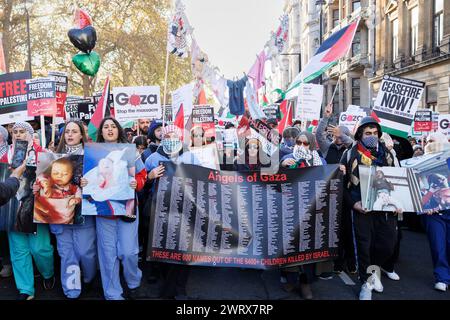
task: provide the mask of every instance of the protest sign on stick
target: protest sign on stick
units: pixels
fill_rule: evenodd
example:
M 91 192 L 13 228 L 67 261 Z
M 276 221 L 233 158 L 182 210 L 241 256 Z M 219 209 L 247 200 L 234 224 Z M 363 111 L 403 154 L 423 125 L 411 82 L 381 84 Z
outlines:
M 419 81 L 385 75 L 381 84 L 381 86 L 374 104 L 373 110 L 380 121 L 383 131 L 400 137 L 407 138 L 417 109 L 425 87 L 425 83 Z
M 13 123 L 17 121 L 22 121 L 33 120 L 33 117 L 28 117 L 27 106 L 27 91 L 26 80 L 31 78 L 31 73 L 27 71 L 20 72 L 8 73 L 0 75 L 0 124 L 4 124 Z

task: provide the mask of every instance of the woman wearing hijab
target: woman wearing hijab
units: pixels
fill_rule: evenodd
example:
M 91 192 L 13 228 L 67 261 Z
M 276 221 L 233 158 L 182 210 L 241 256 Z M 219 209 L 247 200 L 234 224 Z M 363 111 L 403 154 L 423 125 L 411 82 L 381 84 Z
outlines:
M 78 224 L 65 225 L 59 224 L 50 224 L 50 231 L 56 236 L 57 244 L 57 249 L 61 259 L 61 282 L 64 294 L 68 299 L 76 299 L 81 295 L 82 283 L 85 290 L 89 289 L 97 271 L 97 254 L 96 241 L 95 218 L 92 216 L 82 216 L 82 222 Z M 87 140 L 83 124 L 76 120 L 69 120 L 64 126 L 61 139 L 56 151 L 59 154 L 67 154 L 81 157 L 84 153 L 84 144 Z M 40 188 L 36 183 L 32 191 L 38 192 Z M 83 276 L 83 281 L 81 281 L 81 269 Z
M 281 166 L 291 168 L 301 168 L 305 167 L 325 165 L 326 161 L 320 156 L 317 150 L 317 144 L 314 135 L 311 133 L 306 131 L 302 131 L 295 141 L 295 145 L 293 148 L 292 153 L 288 154 L 281 159 Z
M 127 215 L 127 209 L 125 205 L 121 205 L 118 201 L 108 200 L 109 205 L 108 207 L 111 211 L 109 216 L 96 216 L 96 228 L 98 252 L 102 283 L 105 299 L 110 300 L 123 300 L 123 290 L 120 278 L 120 264 L 123 268 L 124 278 L 129 290 L 127 298 L 133 299 L 146 297 L 140 289 L 142 273 L 138 266 L 138 254 L 139 250 L 138 239 L 138 214 L 132 215 Z M 123 129 L 115 118 L 107 117 L 101 121 L 97 135 L 96 143 L 126 143 L 128 142 Z M 135 178 L 130 180 L 130 187 L 138 191 L 142 189 L 145 183 L 147 175 L 139 153 L 136 151 L 135 163 L 136 167 L 136 171 Z M 96 206 L 83 198 L 83 210 L 92 211 L 92 215 L 96 215 L 97 211 Z M 81 186 L 85 187 L 89 185 L 89 181 L 83 177 L 81 180 Z M 135 202 L 134 207 L 135 212 L 139 211 Z
M 281 165 L 283 167 L 292 169 L 309 167 L 314 166 L 320 166 L 326 164 L 325 160 L 321 158 L 317 150 L 317 146 L 314 135 L 306 131 L 302 131 L 295 141 L 295 145 L 292 153 L 287 155 L 282 158 Z M 317 264 L 313 263 L 300 266 L 301 267 L 292 267 L 284 268 L 281 273 L 285 289 L 287 292 L 294 290 L 296 283 L 299 282 L 301 294 L 304 299 L 309 300 L 313 299 L 313 295 L 311 285 L 314 279 L 314 271 Z
M 34 286 L 33 257 L 37 268 L 43 277 L 43 286 L 45 290 L 52 290 L 55 284 L 54 271 L 53 247 L 50 243 L 50 235 L 48 225 L 44 224 L 37 224 L 37 233 L 25 233 L 12 231 L 8 233 L 9 244 L 12 264 L 15 281 L 19 292 L 18 300 L 30 300 L 34 298 L 35 290 Z M 12 145 L 10 147 L 8 154 L 8 162 L 11 162 L 14 154 L 14 145 L 17 140 L 21 140 L 28 141 L 27 166 L 36 166 L 38 152 L 45 152 L 45 150 L 33 143 L 33 135 L 34 131 L 30 124 L 23 122 L 16 122 L 13 127 Z M 21 186 L 18 195 L 23 187 L 21 182 Z M 20 205 L 23 204 L 20 198 Z

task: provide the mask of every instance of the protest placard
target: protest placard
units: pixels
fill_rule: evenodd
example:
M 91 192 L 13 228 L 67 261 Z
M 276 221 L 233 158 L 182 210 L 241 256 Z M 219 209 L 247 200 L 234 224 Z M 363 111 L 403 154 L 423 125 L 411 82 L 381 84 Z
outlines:
M 366 116 L 367 116 L 366 112 L 362 111 L 358 109 L 359 110 L 357 110 L 342 112 L 339 117 L 339 125 L 347 127 L 350 131 L 351 132 L 352 132 L 355 126 L 359 121 L 361 119 Z
M 279 104 L 270 104 L 262 109 L 267 119 L 278 119 L 280 114 L 280 108 Z
M 316 120 L 320 119 L 320 113 L 322 104 L 323 96 L 323 86 L 309 83 L 299 85 L 299 94 L 297 100 L 296 115 L 296 119 L 312 120 Z
M 415 114 L 414 121 L 414 131 L 421 131 L 428 132 L 432 130 L 432 122 L 433 118 L 432 111 L 430 110 L 417 110 Z
M 27 71 L 20 72 L 8 73 L 0 75 L 0 124 L 4 124 L 13 123 L 17 121 L 22 121 L 33 120 L 33 117 L 28 117 L 27 106 L 27 93 L 26 80 L 31 78 L 31 73 Z
M 441 132 L 442 133 L 447 136 L 449 136 L 450 134 L 450 114 L 439 114 L 438 123 L 438 127 L 437 131 Z
M 373 109 L 376 115 L 380 120 L 380 124 L 384 132 L 386 132 L 400 137 L 407 138 L 411 126 L 418 106 L 424 90 L 425 84 L 426 83 L 414 80 L 384 75 Z
M 214 107 L 207 105 L 196 105 L 192 110 L 192 122 L 193 126 L 200 126 L 204 129 L 205 133 L 205 137 L 215 137 L 215 130 L 214 111 Z
M 123 123 L 130 121 L 135 121 L 139 119 L 161 119 L 162 115 L 160 96 L 160 90 L 159 86 L 142 86 L 138 87 L 114 87 L 113 89 L 115 118 L 120 122 Z
M 83 121 L 87 126 L 95 111 L 96 107 L 94 101 L 92 97 L 85 98 L 81 97 L 76 98 L 68 97 L 65 107 L 66 119 L 78 119 Z
M 64 118 L 65 116 L 65 104 L 67 95 L 68 87 L 68 78 L 67 73 L 63 72 L 53 71 L 49 71 L 47 76 L 55 78 L 56 84 L 56 95 L 57 111 L 55 115 L 56 117 L 60 117 Z
M 56 89 L 56 80 L 52 77 L 45 77 L 41 78 L 30 79 L 26 80 L 27 90 L 27 104 L 28 116 L 54 116 L 57 112 Z
M 343 195 L 343 183 L 339 173 L 338 165 L 329 165 L 299 169 L 284 170 L 272 175 L 264 175 L 257 172 L 241 172 L 213 170 L 191 165 L 176 165 L 171 162 L 165 162 L 165 175 L 158 180 L 155 195 L 152 201 L 147 260 L 190 265 L 217 267 L 235 267 L 261 269 L 278 268 L 322 261 L 331 260 L 337 255 Z

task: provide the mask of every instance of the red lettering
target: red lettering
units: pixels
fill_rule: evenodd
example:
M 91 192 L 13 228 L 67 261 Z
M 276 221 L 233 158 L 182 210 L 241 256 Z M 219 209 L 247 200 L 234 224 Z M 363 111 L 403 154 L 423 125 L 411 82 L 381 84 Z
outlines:
M 6 82 L 6 96 L 12 96 L 13 94 L 13 86 L 12 82 L 8 81 L 10 82 Z
M 13 87 L 14 95 L 19 95 L 20 93 L 20 82 L 17 80 L 13 82 Z
M 25 80 L 20 80 L 20 94 L 25 94 L 27 93 L 26 86 L 26 80 L 24 79 Z

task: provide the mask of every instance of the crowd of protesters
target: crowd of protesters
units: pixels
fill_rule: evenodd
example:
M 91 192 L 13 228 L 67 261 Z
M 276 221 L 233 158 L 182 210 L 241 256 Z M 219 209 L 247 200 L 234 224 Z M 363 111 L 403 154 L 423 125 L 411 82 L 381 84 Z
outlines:
M 107 117 L 102 120 L 95 141 L 99 143 L 134 143 L 136 147 L 136 177 L 130 184 L 136 193 L 138 214 L 133 217 L 121 215 L 125 208 L 111 200 L 111 217 L 86 216 L 83 225 L 56 225 L 38 224 L 36 234 L 27 234 L 13 231 L 1 232 L 0 243 L 1 277 L 14 277 L 20 300 L 32 300 L 35 295 L 35 284 L 33 261 L 42 277 L 44 290 L 52 290 L 55 285 L 55 260 L 53 244 L 55 244 L 60 261 L 60 278 L 64 295 L 69 299 L 78 299 L 82 293 L 91 290 L 93 281 L 100 276 L 104 298 L 110 300 L 150 298 L 142 285 L 143 281 L 162 283 L 156 296 L 166 299 L 186 299 L 188 295 L 186 288 L 190 267 L 182 265 L 146 262 L 145 255 L 147 251 L 152 197 L 156 196 L 156 180 L 165 174 L 164 162 L 202 165 L 193 150 L 214 143 L 217 147 L 221 170 L 249 171 L 264 170 L 274 163 L 264 151 L 261 139 L 254 135 L 226 135 L 225 131 L 238 132 L 235 123 L 225 123 L 223 137 L 215 140 L 207 137 L 203 127 L 194 127 L 186 134 L 173 124 L 165 125 L 155 120 L 139 119 L 137 129 L 124 128 L 113 118 Z M 372 291 L 383 292 L 383 286 L 377 273 L 368 273 L 368 266 L 377 265 L 390 280 L 397 281 L 401 278 L 394 269 L 398 258 L 401 238 L 402 210 L 398 209 L 391 212 L 366 212 L 361 204 L 358 165 L 399 166 L 400 160 L 449 149 L 450 145 L 446 137 L 438 134 L 430 134 L 427 141 L 407 140 L 383 133 L 377 121 L 370 117 L 362 118 L 353 134 L 346 126 L 331 126 L 332 109 L 327 105 L 316 129 L 309 131 L 298 120 L 282 132 L 276 161 L 282 169 L 293 169 L 339 163 L 344 185 L 344 202 L 340 224 L 340 242 L 338 258 L 330 263 L 316 263 L 280 269 L 280 286 L 287 291 L 299 290 L 303 299 L 314 299 L 313 282 L 317 277 L 328 279 L 335 273 L 347 272 L 358 275 L 361 282 L 360 300 L 371 300 Z M 55 142 L 51 141 L 45 148 L 39 144 L 41 134 L 50 138 L 49 130 L 40 130 L 37 122 L 18 122 L 0 128 L 0 162 L 10 163 L 15 140 L 29 141 L 30 157 L 26 160 L 27 164 L 36 163 L 39 151 L 83 155 L 85 143 L 93 141 L 87 137 L 85 124 L 77 120 L 68 120 L 60 129 Z M 421 219 L 429 240 L 434 270 L 429 273 L 434 274 L 436 290 L 446 291 L 450 281 L 450 212 L 431 208 Z M 0 205 L 16 195 L 25 164 L 12 171 L 9 179 L 0 183 Z M 88 200 L 83 199 L 83 210 L 95 210 Z M 149 269 L 149 279 L 142 280 L 142 267 Z M 277 129 L 277 120 L 265 121 L 270 128 Z M 80 186 L 85 187 L 90 182 L 82 177 Z M 39 186 L 33 185 L 33 192 L 39 192 Z M 126 289 L 120 282 L 122 272 Z

